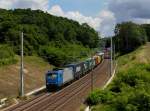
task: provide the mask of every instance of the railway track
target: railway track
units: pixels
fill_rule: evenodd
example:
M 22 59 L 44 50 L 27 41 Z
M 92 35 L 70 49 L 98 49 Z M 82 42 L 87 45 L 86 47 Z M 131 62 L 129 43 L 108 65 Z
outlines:
M 67 101 L 66 102 L 62 104 L 53 111 L 80 111 L 80 107 L 82 103 L 83 104 L 88 95 L 91 90 L 91 83 L 90 85 L 82 90 L 77 94 L 75 95 Z M 96 86 L 93 88 L 98 88 L 104 86 L 105 84 L 108 80 L 110 76 L 109 71 L 107 71 L 109 66 L 110 65 L 108 60 L 106 60 L 105 63 L 99 66 L 97 66 L 99 67 L 95 69 L 93 73 L 94 73 L 93 81 L 95 82 L 93 82 L 94 84 L 92 85 Z M 46 110 L 49 111 L 51 110 Z
M 92 82 L 90 78 L 91 78 L 91 71 L 90 73 L 86 75 L 80 79 L 76 81 L 70 85 L 55 93 L 51 94 L 49 94 L 47 93 L 37 97 L 32 100 L 30 100 L 27 102 L 19 104 L 9 109 L 5 110 L 6 111 L 60 111 L 58 110 L 62 111 L 62 109 L 61 108 L 68 104 L 69 106 L 72 103 L 70 102 L 72 99 L 72 98 L 77 97 L 79 95 L 84 95 L 83 92 L 89 93 L 90 87 Z M 104 65 L 108 63 L 108 60 L 105 60 L 104 63 L 95 68 L 92 73 L 94 73 L 93 76 L 93 80 L 96 84 L 96 81 L 98 81 L 99 73 L 99 71 L 103 72 L 105 70 L 107 66 Z M 70 109 L 66 109 L 68 110 L 63 110 L 66 111 L 70 111 Z M 104 82 L 103 80 L 102 82 Z M 72 109 L 71 111 L 73 111 Z

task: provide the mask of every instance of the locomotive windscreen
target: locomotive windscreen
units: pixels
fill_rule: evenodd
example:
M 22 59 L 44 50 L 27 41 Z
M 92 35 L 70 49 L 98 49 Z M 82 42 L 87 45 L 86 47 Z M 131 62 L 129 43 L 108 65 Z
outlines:
M 57 75 L 55 74 L 48 74 L 48 79 L 56 79 L 57 77 Z

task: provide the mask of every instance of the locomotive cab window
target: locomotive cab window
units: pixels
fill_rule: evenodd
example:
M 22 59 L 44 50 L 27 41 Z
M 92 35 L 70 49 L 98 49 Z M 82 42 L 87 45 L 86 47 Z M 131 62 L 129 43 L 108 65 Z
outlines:
M 48 78 L 51 79 L 56 79 L 57 77 L 57 75 L 55 74 L 48 74 Z

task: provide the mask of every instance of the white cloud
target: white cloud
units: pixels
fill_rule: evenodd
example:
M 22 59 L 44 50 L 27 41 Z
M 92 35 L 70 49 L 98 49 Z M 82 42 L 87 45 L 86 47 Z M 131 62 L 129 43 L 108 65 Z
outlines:
M 12 4 L 17 0 L 0 0 L 0 8 L 3 8 L 8 9 L 12 7 Z
M 0 0 L 0 8 L 10 9 L 13 8 L 28 8 L 35 9 L 48 10 L 48 4 L 49 0 Z
M 74 11 L 64 12 L 60 6 L 58 5 L 56 5 L 52 7 L 49 11 L 49 13 L 53 14 L 53 15 L 66 17 L 70 19 L 78 21 L 80 24 L 85 23 L 89 24 L 92 27 L 98 31 L 100 31 L 102 34 L 102 36 L 109 36 L 113 34 L 113 30 L 115 22 L 115 19 L 113 13 L 107 10 L 105 10 L 101 11 L 99 15 L 96 17 L 95 18 L 90 16 L 85 16 L 79 12 L 78 11 Z
M 109 0 L 108 6 L 109 10 L 113 12 L 114 13 L 117 20 L 117 22 L 127 21 L 129 20 L 134 21 L 140 23 L 144 23 L 142 22 L 149 23 L 150 23 L 149 20 L 150 22 L 150 8 L 149 3 L 150 5 L 150 0 Z
M 99 29 L 101 32 L 102 36 L 110 36 L 114 34 L 114 32 L 113 34 L 116 22 L 116 19 L 114 15 L 111 11 L 107 10 L 102 10 L 99 15 L 99 18 L 103 19 L 102 20 L 102 22 L 99 28 Z
M 19 7 L 23 8 L 27 8 L 36 9 L 47 10 L 48 8 L 48 2 L 50 1 L 46 0 L 16 0 L 16 3 L 13 4 L 13 7 L 17 8 L 21 8 Z
M 74 12 L 69 12 L 65 13 L 65 17 L 78 21 L 80 23 L 87 23 L 92 27 L 95 29 L 98 29 L 102 21 L 101 19 L 97 17 L 93 18 L 94 17 L 86 16 L 82 15 L 80 12 L 76 11 Z
M 78 21 L 80 24 L 85 23 L 87 23 L 92 27 L 96 29 L 98 29 L 99 25 L 100 24 L 102 20 L 99 18 L 94 18 L 89 16 L 85 16 L 79 12 L 78 11 L 74 11 L 64 12 L 60 6 L 58 5 L 56 5 L 52 7 L 49 11 L 49 13 L 53 14 L 53 15 L 66 17 L 70 19 Z
M 135 23 L 144 24 L 150 24 L 150 19 L 137 18 L 136 18 L 131 21 L 134 21 Z
M 59 5 L 56 5 L 50 8 L 52 9 L 49 10 L 49 14 L 50 13 L 57 16 L 64 16 L 65 15 L 63 11 Z

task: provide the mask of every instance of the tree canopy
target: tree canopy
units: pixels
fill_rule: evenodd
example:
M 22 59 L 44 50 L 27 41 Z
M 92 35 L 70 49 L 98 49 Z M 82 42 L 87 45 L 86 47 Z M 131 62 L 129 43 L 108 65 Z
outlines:
M 43 55 L 40 53 L 42 47 L 42 50 L 46 50 L 47 54 L 51 54 L 53 53 L 47 51 L 52 51 L 49 46 L 52 46 L 59 50 L 63 49 L 63 47 L 68 47 L 68 44 L 76 44 L 77 46 L 74 45 L 72 46 L 79 47 L 78 45 L 82 46 L 83 49 L 85 49 L 83 47 L 90 48 L 94 48 L 98 46 L 98 33 L 86 23 L 82 24 L 79 24 L 78 22 L 61 17 L 57 17 L 49 14 L 49 13 L 41 11 L 42 10 L 21 9 L 17 9 L 11 10 L 0 9 L 0 44 L 9 44 L 13 49 L 16 54 L 20 54 L 20 43 L 21 33 L 23 30 L 24 34 L 24 54 L 27 55 L 31 55 L 36 54 Z M 49 56 L 51 55 L 46 55 Z
M 150 40 L 150 24 L 144 24 L 141 26 L 145 29 L 148 39 L 149 42 Z
M 115 35 L 114 39 L 116 47 L 116 50 L 121 52 L 124 53 L 132 51 L 141 45 L 146 43 L 147 39 L 147 35 L 146 32 L 142 26 L 131 22 L 124 22 L 120 24 L 117 24 L 115 30 Z

